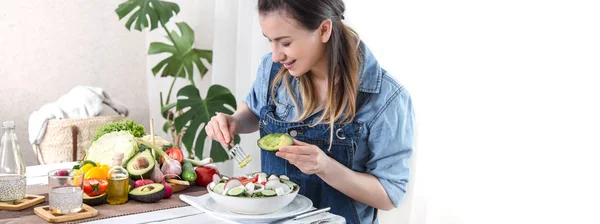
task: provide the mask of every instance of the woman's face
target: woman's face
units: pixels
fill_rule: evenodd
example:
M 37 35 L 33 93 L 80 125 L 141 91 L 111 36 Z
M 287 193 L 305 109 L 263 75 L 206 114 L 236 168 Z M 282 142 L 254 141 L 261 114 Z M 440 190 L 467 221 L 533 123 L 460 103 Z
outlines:
M 323 64 L 322 62 L 325 58 L 326 44 L 329 39 L 330 30 L 327 26 L 329 20 L 324 21 L 318 29 L 314 30 L 308 30 L 302 27 L 297 21 L 283 13 L 275 13 L 260 14 L 260 24 L 264 35 L 268 38 L 271 43 L 273 61 L 282 63 L 292 76 L 298 77 L 315 68 L 316 64 Z

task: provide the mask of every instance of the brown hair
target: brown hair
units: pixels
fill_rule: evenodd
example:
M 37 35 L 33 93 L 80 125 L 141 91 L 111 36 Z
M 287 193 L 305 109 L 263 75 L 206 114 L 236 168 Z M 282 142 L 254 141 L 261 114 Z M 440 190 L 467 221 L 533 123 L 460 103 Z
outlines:
M 359 49 L 360 40 L 358 34 L 342 22 L 345 6 L 342 0 L 258 0 L 258 10 L 261 15 L 274 12 L 284 13 L 294 19 L 304 28 L 308 30 L 317 30 L 323 20 L 330 19 L 332 22 L 332 33 L 327 45 L 327 51 L 329 55 L 328 82 L 329 87 L 325 103 L 321 106 L 313 89 L 310 76 L 305 75 L 298 77 L 299 88 L 302 95 L 303 111 L 298 111 L 298 105 L 289 87 L 290 76 L 287 70 L 283 66 L 272 82 L 277 83 L 283 80 L 285 88 L 293 102 L 299 115 L 296 120 L 303 120 L 319 109 L 324 109 L 321 117 L 315 124 L 327 121 L 330 125 L 330 150 L 333 140 L 334 122 L 349 123 L 353 121 L 357 110 L 356 105 L 359 81 L 359 72 L 361 60 Z M 274 97 L 275 85 L 271 86 L 271 96 Z

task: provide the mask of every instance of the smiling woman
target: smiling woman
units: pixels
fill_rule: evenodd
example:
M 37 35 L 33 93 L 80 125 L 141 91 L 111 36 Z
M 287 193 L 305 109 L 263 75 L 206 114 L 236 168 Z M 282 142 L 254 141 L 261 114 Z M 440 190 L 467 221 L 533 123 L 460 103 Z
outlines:
M 278 153 L 261 150 L 261 172 L 283 174 L 301 186 L 311 186 L 300 189 L 299 193 L 311 199 L 316 208 L 331 207 L 331 212 L 345 217 L 348 223 L 368 223 L 377 221 L 377 209 L 388 210 L 398 206 L 404 196 L 408 179 L 408 159 L 412 155 L 414 122 L 412 102 L 408 91 L 385 71 L 381 67 L 366 45 L 359 38 L 358 34 L 342 22 L 345 7 L 343 1 L 333 0 L 322 1 L 258 0 L 259 20 L 263 35 L 269 40 L 272 52 L 264 56 L 258 70 L 257 77 L 249 94 L 233 116 L 220 114 L 212 118 L 205 128 L 207 135 L 222 144 L 228 145 L 235 133 L 250 133 L 259 130 L 261 136 L 278 133 L 289 134 L 293 139 L 292 145 L 279 147 Z

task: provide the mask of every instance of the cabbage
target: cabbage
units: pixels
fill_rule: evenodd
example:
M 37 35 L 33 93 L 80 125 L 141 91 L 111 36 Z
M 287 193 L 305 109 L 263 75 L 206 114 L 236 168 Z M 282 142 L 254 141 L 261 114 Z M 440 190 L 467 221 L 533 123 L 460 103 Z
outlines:
M 138 145 L 136 141 L 134 136 L 128 131 L 120 131 L 118 132 L 113 132 L 103 135 L 98 139 L 92 143 L 90 147 L 86 152 L 86 160 L 91 160 L 97 163 L 105 164 L 109 166 L 113 166 L 113 151 L 123 152 L 124 156 L 122 163 L 124 167 L 128 160 L 136 154 L 138 150 Z

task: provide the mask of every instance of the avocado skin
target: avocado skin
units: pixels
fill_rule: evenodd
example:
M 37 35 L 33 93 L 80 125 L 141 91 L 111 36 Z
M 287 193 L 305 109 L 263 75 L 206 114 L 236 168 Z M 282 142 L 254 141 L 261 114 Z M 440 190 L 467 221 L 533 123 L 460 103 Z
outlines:
M 146 203 L 154 203 L 160 201 L 164 196 L 166 191 L 163 184 L 158 183 L 153 183 L 155 184 L 150 184 L 142 186 L 139 187 L 134 189 L 129 192 L 129 196 L 130 198 L 139 202 Z M 148 185 L 155 187 L 155 189 L 151 191 L 147 192 L 141 192 L 141 189 L 145 187 L 150 186 Z
M 151 152 L 149 150 L 145 150 L 143 151 L 138 153 L 131 158 L 127 164 L 126 168 L 129 174 L 129 177 L 134 180 L 145 179 L 150 179 L 152 172 L 154 168 L 155 161 L 152 156 Z M 145 172 L 142 171 L 144 170 L 139 170 L 133 169 L 133 164 L 136 160 L 139 157 L 144 157 L 149 163 L 149 169 Z
M 83 203 L 87 205 L 92 206 L 100 205 L 105 203 L 107 198 L 107 193 L 104 193 L 100 195 L 94 197 L 88 196 L 84 193 L 83 198 Z

